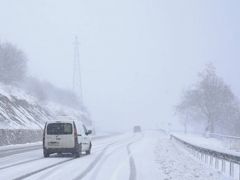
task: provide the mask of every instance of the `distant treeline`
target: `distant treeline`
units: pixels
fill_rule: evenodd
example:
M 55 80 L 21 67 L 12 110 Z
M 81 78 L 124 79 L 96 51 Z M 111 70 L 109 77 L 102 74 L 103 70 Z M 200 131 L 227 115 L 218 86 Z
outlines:
M 25 90 L 30 94 L 35 97 L 42 102 L 50 101 L 58 103 L 76 108 L 77 107 L 81 108 L 82 105 L 78 97 L 71 91 L 62 89 L 57 87 L 50 83 L 45 81 L 43 82 L 36 78 L 30 77 L 27 74 L 28 70 L 27 65 L 28 60 L 24 52 L 11 43 L 0 43 L 0 82 L 7 85 L 11 85 L 19 87 Z
M 186 131 L 188 127 L 195 127 L 198 131 L 200 130 L 206 133 L 216 133 L 234 135 L 240 135 L 240 105 L 238 97 L 234 95 L 231 89 L 216 73 L 215 67 L 210 63 L 203 72 L 199 73 L 199 81 L 194 85 L 190 88 L 184 91 L 182 98 L 178 105 L 176 107 L 176 111 L 182 120 Z

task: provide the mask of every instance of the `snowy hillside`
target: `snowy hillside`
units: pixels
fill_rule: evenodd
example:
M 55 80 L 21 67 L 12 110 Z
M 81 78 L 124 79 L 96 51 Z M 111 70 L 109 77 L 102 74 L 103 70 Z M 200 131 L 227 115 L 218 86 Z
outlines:
M 34 97 L 29 95 L 25 92 L 22 89 L 10 86 L 7 86 L 0 84 L 0 129 L 39 129 L 43 128 L 44 123 L 48 120 L 54 119 L 57 115 L 61 115 L 63 114 L 67 115 L 72 116 L 80 120 L 84 121 L 84 123 L 90 124 L 88 120 L 88 114 L 74 109 L 69 107 L 65 107 L 59 104 L 47 102 L 43 105 Z

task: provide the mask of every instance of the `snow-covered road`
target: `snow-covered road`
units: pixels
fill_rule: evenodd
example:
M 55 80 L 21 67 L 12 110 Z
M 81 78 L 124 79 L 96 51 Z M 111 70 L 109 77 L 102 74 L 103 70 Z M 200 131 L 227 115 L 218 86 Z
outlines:
M 93 147 L 92 154 L 90 155 L 75 159 L 69 155 L 54 155 L 49 158 L 43 158 L 42 153 L 42 149 L 31 149 L 28 151 L 19 152 L 7 154 L 0 156 L 0 179 L 53 179 L 64 180 L 69 179 L 100 180 L 167 180 L 174 179 L 179 180 L 198 179 L 203 180 L 208 179 L 220 180 L 222 179 L 227 179 L 217 172 L 209 169 L 197 161 L 180 149 L 174 145 L 164 133 L 155 131 L 150 131 L 142 133 L 128 133 L 106 138 L 97 139 L 93 141 Z

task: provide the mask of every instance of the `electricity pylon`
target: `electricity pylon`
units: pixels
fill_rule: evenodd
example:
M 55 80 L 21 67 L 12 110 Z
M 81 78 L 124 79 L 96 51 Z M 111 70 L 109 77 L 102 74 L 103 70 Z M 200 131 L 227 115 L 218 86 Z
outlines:
M 74 54 L 73 71 L 73 83 L 72 87 L 74 92 L 78 95 L 81 101 L 82 104 L 83 102 L 83 96 L 82 83 L 81 66 L 80 61 L 80 57 L 79 46 L 80 44 L 78 40 L 78 38 L 76 35 L 74 42 Z

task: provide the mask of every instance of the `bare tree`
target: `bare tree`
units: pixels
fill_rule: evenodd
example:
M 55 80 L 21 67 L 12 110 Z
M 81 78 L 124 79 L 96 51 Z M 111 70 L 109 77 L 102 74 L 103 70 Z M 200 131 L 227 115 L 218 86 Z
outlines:
M 184 95 L 181 102 L 177 106 L 177 112 L 183 115 L 189 114 L 192 120 L 199 120 L 206 121 L 206 125 L 205 132 L 215 133 L 216 127 L 221 130 L 221 124 L 225 124 L 229 127 L 231 123 L 236 123 L 239 119 L 239 106 L 236 98 L 229 87 L 224 82 L 221 78 L 216 75 L 215 69 L 212 65 L 208 65 L 204 72 L 199 74 L 200 80 L 195 87 L 189 90 L 185 91 Z
M 9 43 L 3 43 L 5 44 L 0 44 L 0 82 L 2 82 L 6 84 L 13 84 L 22 81 L 25 77 L 27 69 L 27 61 L 26 57 L 22 51 L 17 48 L 13 45 Z

